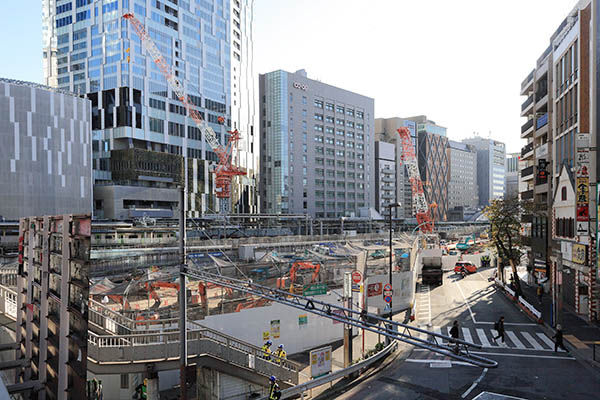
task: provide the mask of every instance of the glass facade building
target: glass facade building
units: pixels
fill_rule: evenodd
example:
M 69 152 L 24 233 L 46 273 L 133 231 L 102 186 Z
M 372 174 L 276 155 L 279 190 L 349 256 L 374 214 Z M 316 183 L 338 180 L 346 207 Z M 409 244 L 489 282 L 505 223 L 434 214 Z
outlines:
M 187 205 L 191 217 L 219 209 L 214 189 L 214 180 L 209 166 L 218 159 L 182 104 L 174 95 L 165 78 L 145 50 L 130 23 L 121 17 L 126 13 L 133 13 L 145 27 L 174 74 L 184 86 L 189 102 L 214 129 L 221 144 L 226 145 L 228 138 L 227 130 L 239 129 L 242 135 L 242 150 L 234 159 L 243 167 L 249 169 L 248 177 L 235 183 L 253 186 L 256 165 L 253 141 L 254 114 L 253 109 L 254 91 L 253 79 L 245 75 L 252 72 L 252 2 L 233 0 L 114 0 L 43 0 L 43 41 L 44 71 L 47 84 L 85 95 L 92 101 L 93 150 L 95 191 L 94 211 L 96 216 L 111 218 L 131 218 L 143 213 L 169 217 L 177 206 L 176 186 L 186 182 L 188 190 Z M 255 211 L 256 195 L 238 187 L 234 187 L 234 205 L 236 211 Z M 147 198 L 148 190 L 135 188 L 153 188 L 153 198 Z M 217 122 L 221 116 L 227 121 L 222 125 Z
M 374 147 L 373 120 L 374 100 L 370 98 L 322 83 L 308 78 L 304 69 L 293 73 L 278 70 L 259 76 L 261 144 L 261 179 L 260 183 L 261 211 L 274 214 L 286 213 L 305 214 L 318 218 L 336 218 L 344 216 L 358 216 L 360 211 L 374 206 L 375 198 Z
M 462 140 L 463 143 L 473 145 L 477 150 L 477 178 L 479 189 L 479 206 L 487 206 L 491 200 L 504 197 L 505 191 L 506 151 L 505 144 L 495 140 L 477 137 Z

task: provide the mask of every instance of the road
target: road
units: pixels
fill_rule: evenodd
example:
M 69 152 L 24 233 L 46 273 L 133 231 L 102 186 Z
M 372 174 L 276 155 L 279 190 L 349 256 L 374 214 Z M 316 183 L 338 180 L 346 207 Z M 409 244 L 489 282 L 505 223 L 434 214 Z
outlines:
M 567 399 L 571 400 L 595 398 L 600 391 L 600 371 L 593 370 L 565 352 L 554 353 L 553 344 L 540 327 L 532 322 L 489 283 L 487 278 L 491 275 L 491 268 L 468 276 L 463 279 L 450 272 L 445 274 L 443 286 L 420 289 L 417 295 L 417 318 L 415 324 L 429 330 L 435 330 L 446 334 L 455 319 L 460 323 L 462 339 L 483 345 L 483 349 L 479 350 L 485 357 L 495 359 L 499 364 L 498 368 L 488 370 L 454 361 L 450 362 L 449 358 L 421 349 L 413 349 L 407 359 L 394 362 L 384 370 L 336 398 L 343 399 L 476 399 Z M 506 343 L 497 345 L 492 339 L 495 334 L 493 323 L 501 316 L 505 316 Z

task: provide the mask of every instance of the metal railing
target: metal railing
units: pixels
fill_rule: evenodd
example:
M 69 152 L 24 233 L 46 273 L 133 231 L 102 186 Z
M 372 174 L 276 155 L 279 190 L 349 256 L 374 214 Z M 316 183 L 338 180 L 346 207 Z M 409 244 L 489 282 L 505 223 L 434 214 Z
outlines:
M 531 95 L 522 103 L 521 110 L 524 111 L 527 107 L 533 103 L 534 97 L 535 96 Z
M 533 142 L 530 143 L 523 147 L 521 151 L 521 155 L 522 157 L 526 154 L 532 151 L 533 151 Z
M 197 325 L 199 329 L 188 329 L 187 334 L 189 354 L 193 357 L 205 354 L 219 358 L 227 362 L 245 368 L 249 368 L 260 374 L 268 376 L 275 375 L 285 381 L 297 384 L 302 365 L 286 359 L 280 359 L 273 355 L 270 361 L 264 358 L 262 349 L 217 331 Z M 90 332 L 88 338 L 88 355 L 94 362 L 104 364 L 121 364 L 125 361 L 132 362 L 156 362 L 179 359 L 179 330 L 169 332 L 158 332 L 122 335 L 100 335 Z
M 528 83 L 533 80 L 535 70 L 534 68 L 524 80 L 521 85 L 521 90 L 523 90 L 526 86 L 527 88 Z
M 531 175 L 533 175 L 534 171 L 534 167 L 532 165 L 521 170 L 521 177 L 525 177 Z
M 532 120 L 528 120 L 523 126 L 522 124 L 522 134 L 526 132 L 529 128 L 533 127 L 533 119 L 530 119 Z

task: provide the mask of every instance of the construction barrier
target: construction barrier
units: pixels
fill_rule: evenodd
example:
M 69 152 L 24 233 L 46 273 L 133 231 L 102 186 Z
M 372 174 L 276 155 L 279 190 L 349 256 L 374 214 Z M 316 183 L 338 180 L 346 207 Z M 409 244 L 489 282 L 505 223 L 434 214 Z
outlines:
M 541 312 L 539 311 L 527 301 L 521 297 L 517 298 L 516 293 L 509 287 L 502 282 L 497 278 L 496 278 L 494 282 L 504 290 L 508 297 L 517 302 L 517 305 L 524 311 L 534 320 L 539 324 L 543 323 Z

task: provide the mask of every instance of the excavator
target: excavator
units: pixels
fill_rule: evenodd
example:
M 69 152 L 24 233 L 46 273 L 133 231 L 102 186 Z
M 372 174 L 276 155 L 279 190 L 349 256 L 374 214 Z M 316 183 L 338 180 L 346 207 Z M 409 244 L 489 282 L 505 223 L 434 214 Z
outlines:
M 289 273 L 290 286 L 289 289 L 290 293 L 302 293 L 302 285 L 297 285 L 295 284 L 298 272 L 302 270 L 308 270 L 313 269 L 314 271 L 311 278 L 311 283 L 315 283 L 319 275 L 320 269 L 321 267 L 319 263 L 316 263 L 304 261 L 297 261 L 293 263 Z M 277 288 L 283 288 L 285 285 L 286 277 L 282 278 L 278 278 L 277 283 Z
M 475 240 L 475 236 L 474 234 L 472 235 L 463 237 L 460 242 L 456 244 L 456 249 L 461 250 L 461 251 L 468 250 L 473 245 L 477 242 Z M 469 243 L 472 241 L 472 244 Z

